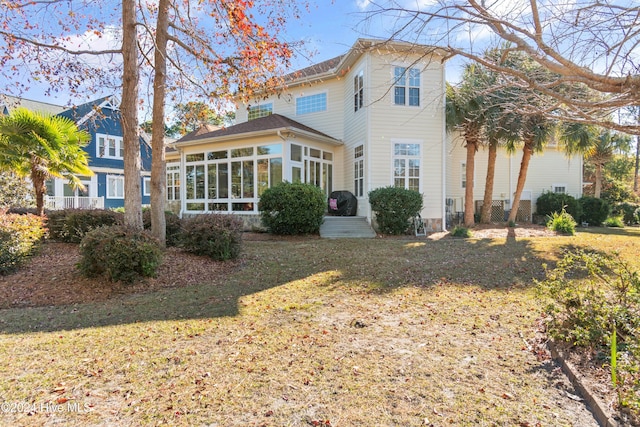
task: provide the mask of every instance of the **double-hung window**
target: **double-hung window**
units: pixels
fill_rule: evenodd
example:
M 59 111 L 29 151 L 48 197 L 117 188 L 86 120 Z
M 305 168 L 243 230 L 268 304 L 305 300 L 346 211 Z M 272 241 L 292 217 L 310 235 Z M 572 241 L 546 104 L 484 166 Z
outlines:
M 364 88 L 363 71 L 360 71 L 355 75 L 354 80 L 354 113 L 363 108 L 364 103 Z
M 421 159 L 420 161 L 421 143 L 399 143 L 397 142 L 393 144 L 393 180 L 394 186 L 411 190 L 420 191 Z
M 107 175 L 107 198 L 114 199 L 124 199 L 124 176 L 120 175 Z
M 123 138 L 121 137 L 114 136 L 102 134 L 96 134 L 96 144 L 97 150 L 96 154 L 98 158 L 123 159 L 124 157 L 124 149 Z
M 360 145 L 355 148 L 354 155 L 354 181 L 355 197 L 364 197 L 364 154 L 363 145 Z
M 420 97 L 421 75 L 419 68 L 411 68 L 396 66 L 394 69 L 394 104 L 397 105 L 420 106 Z

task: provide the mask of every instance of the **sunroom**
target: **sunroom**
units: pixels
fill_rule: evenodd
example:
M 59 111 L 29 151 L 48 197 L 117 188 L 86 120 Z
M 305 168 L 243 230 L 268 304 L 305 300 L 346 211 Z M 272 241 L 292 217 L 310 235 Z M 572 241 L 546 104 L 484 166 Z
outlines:
M 245 215 L 248 223 L 254 222 L 249 217 L 257 217 L 259 197 L 267 189 L 284 181 L 311 183 L 321 188 L 326 195 L 333 192 L 335 164 L 342 152 L 342 142 L 283 116 L 275 114 L 211 132 L 195 132 L 187 135 L 173 144 L 179 154 L 179 162 L 168 160 L 167 164 L 168 178 L 167 182 L 169 199 L 180 200 L 180 211 L 182 215 L 189 215 L 213 212 Z

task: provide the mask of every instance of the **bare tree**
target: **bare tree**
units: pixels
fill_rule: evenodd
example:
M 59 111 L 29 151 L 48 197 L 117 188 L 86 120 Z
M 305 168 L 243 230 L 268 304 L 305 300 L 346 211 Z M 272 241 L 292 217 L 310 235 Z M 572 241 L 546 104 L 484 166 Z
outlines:
M 565 2 L 530 0 L 517 1 L 501 0 L 490 1 L 478 0 L 436 0 L 425 6 L 406 6 L 414 3 L 397 0 L 379 1 L 373 0 L 368 7 L 366 23 L 379 18 L 393 19 L 394 24 L 388 37 L 444 47 L 451 56 L 459 55 L 477 62 L 499 73 L 510 80 L 510 85 L 534 89 L 556 101 L 554 107 L 543 110 L 525 109 L 523 113 L 530 114 L 543 113 L 586 124 L 595 124 L 636 134 L 640 133 L 640 127 L 637 123 L 621 124 L 613 120 L 611 112 L 622 107 L 640 104 L 640 75 L 637 70 L 640 59 L 640 5 L 633 3 L 620 3 L 609 0 L 600 1 L 580 0 Z M 514 51 L 525 53 L 558 77 L 553 80 L 537 80 L 536 76 L 504 65 L 501 58 L 490 58 L 483 55 L 485 47 L 498 45 L 508 43 L 505 54 Z M 599 96 L 588 99 L 576 96 L 571 92 L 559 88 L 586 86 Z

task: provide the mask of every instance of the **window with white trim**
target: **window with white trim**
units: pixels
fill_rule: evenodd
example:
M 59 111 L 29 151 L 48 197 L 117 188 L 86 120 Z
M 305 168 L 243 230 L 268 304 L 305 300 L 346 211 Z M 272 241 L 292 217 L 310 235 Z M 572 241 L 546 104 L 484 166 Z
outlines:
M 411 190 L 420 191 L 420 166 L 421 162 L 420 158 L 421 144 L 417 143 L 393 143 L 393 186 Z
M 100 158 L 119 159 L 124 159 L 124 146 L 122 137 L 106 135 L 107 134 L 96 134 L 96 157 Z
M 466 161 L 463 161 L 460 163 L 461 167 L 461 188 L 465 190 L 467 182 L 466 177 Z M 475 169 L 474 171 L 474 175 L 472 183 L 472 187 L 474 185 L 475 177 Z
M 354 77 L 354 113 L 363 108 L 364 103 L 364 89 L 363 72 L 361 69 Z
M 149 177 L 144 177 L 143 180 L 143 196 L 150 196 L 151 194 L 151 178 Z
M 124 199 L 124 176 L 118 175 L 107 175 L 107 198 L 114 199 Z
M 354 153 L 354 192 L 356 197 L 364 197 L 364 154 L 363 145 L 360 145 L 355 148 Z
M 567 185 L 565 184 L 553 184 L 552 187 L 554 193 L 563 194 L 567 194 Z
M 327 109 L 327 93 L 323 92 L 318 94 L 303 96 L 296 98 L 296 115 L 300 115 L 317 112 L 326 111 Z
M 248 120 L 251 120 L 267 116 L 273 114 L 273 103 L 267 103 L 249 107 L 248 116 Z
M 167 200 L 180 200 L 180 174 L 179 170 L 180 168 L 179 164 L 167 164 L 166 168 L 167 174 L 167 178 L 166 182 L 167 186 Z
M 421 74 L 419 68 L 411 68 L 396 66 L 394 69 L 394 104 L 397 105 L 420 106 L 420 98 Z

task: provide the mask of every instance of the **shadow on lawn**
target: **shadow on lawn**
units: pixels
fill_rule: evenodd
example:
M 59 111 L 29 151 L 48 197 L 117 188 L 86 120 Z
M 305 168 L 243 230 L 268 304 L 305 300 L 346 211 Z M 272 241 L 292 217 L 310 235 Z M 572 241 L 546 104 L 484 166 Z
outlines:
M 444 282 L 464 284 L 494 289 L 531 286 L 544 275 L 543 264 L 554 262 L 554 254 L 538 249 L 530 239 L 517 240 L 513 238 L 471 240 L 447 238 L 437 241 L 421 239 L 329 240 L 314 240 L 295 242 L 247 242 L 241 268 L 226 275 L 210 279 L 203 278 L 204 284 L 124 296 L 101 302 L 49 307 L 7 309 L 0 311 L 0 333 L 19 333 L 64 330 L 155 321 L 234 316 L 239 314 L 240 298 L 285 285 L 297 280 L 304 280 L 302 288 L 315 292 L 325 292 L 340 287 L 357 288 L 364 292 L 390 292 L 401 286 L 421 286 L 428 287 Z M 309 298 L 303 292 L 299 299 Z M 287 298 L 286 289 L 282 297 Z

